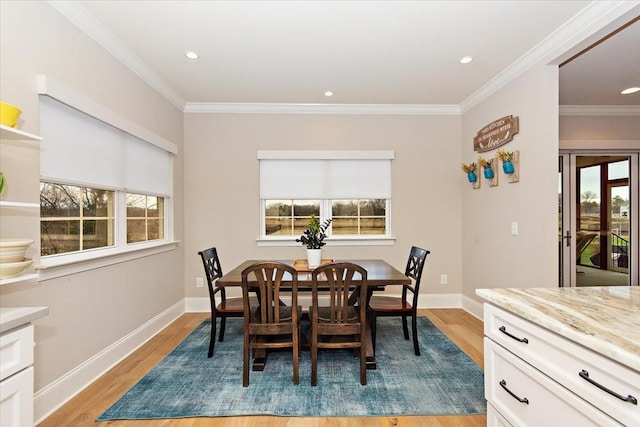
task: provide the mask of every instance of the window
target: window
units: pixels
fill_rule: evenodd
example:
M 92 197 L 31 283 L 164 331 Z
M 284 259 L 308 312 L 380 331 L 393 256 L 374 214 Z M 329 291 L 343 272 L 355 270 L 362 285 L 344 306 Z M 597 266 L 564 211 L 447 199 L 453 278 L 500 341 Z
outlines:
M 164 198 L 153 196 L 134 194 L 127 194 L 127 243 L 131 243 L 161 239 L 164 237 Z
M 359 199 L 357 200 L 342 200 L 332 201 L 332 233 L 335 235 L 386 235 L 386 200 L 382 199 Z
M 95 257 L 130 252 L 129 246 L 135 244 L 135 248 L 144 249 L 144 244 L 161 241 L 172 235 L 168 219 L 169 205 L 172 194 L 172 152 L 156 144 L 145 141 L 100 119 L 71 107 L 49 96 L 40 96 L 41 133 L 47 144 L 41 148 L 41 185 L 40 190 L 41 218 L 41 254 L 46 268 L 49 255 L 67 256 L 67 260 L 54 261 L 61 265 L 74 260 L 84 260 L 84 253 Z M 99 113 L 105 111 L 88 102 L 89 110 L 93 109 Z
M 41 255 L 52 255 L 113 246 L 114 242 L 115 219 L 114 214 L 114 191 L 50 183 L 41 183 L 40 195 L 41 229 Z
M 329 238 L 362 240 L 391 237 L 389 214 L 391 198 L 391 161 L 394 152 L 382 151 L 333 152 L 261 151 L 257 153 L 260 162 L 261 238 L 267 240 L 295 240 L 286 236 L 299 237 L 307 227 L 311 215 L 316 215 L 322 221 L 331 218 L 332 222 L 327 233 Z

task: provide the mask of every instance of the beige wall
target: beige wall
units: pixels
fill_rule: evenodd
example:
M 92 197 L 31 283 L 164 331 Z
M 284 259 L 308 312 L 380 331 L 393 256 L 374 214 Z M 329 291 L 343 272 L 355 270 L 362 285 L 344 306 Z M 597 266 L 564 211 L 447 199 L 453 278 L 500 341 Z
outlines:
M 182 185 L 182 141 L 183 133 L 182 112 L 173 106 L 45 2 L 2 2 L 0 6 L 0 60 L 1 64 L 0 91 L 2 100 L 19 106 L 23 111 L 18 128 L 35 134 L 39 133 L 39 114 L 36 75 L 44 74 L 141 126 L 177 144 L 180 151 L 175 160 L 175 222 L 176 240 L 183 237 Z M 35 385 L 36 391 L 58 379 L 171 306 L 183 299 L 183 252 L 179 249 L 161 254 L 44 282 L 22 282 L 2 286 L 0 290 L 1 306 L 48 306 L 50 315 L 36 322 Z M 38 144 L 2 143 L 0 166 L 7 174 L 11 190 L 6 193 L 6 198 L 37 202 L 39 198 L 39 157 Z M 2 236 L 39 238 L 38 212 L 2 208 Z M 38 247 L 33 247 L 28 255 L 38 258 Z
M 502 147 L 509 151 L 520 150 L 520 183 L 508 183 L 501 170 L 499 187 L 490 187 L 484 181 L 480 189 L 472 189 L 469 183 L 462 187 L 462 237 L 463 292 L 465 296 L 482 301 L 474 295 L 477 288 L 538 287 L 553 287 L 558 285 L 557 204 L 558 167 L 558 70 L 555 66 L 537 66 L 517 78 L 462 116 L 462 158 L 465 163 L 476 160 L 479 154 L 473 151 L 473 136 L 485 125 L 503 116 L 512 115 L 519 117 L 520 131 L 511 142 Z M 511 222 L 518 222 L 519 236 L 511 236 Z M 481 154 L 486 158 L 494 156 L 495 150 Z
M 423 276 L 423 293 L 460 293 L 462 284 L 460 256 L 461 228 L 461 175 L 458 167 L 460 159 L 460 116 L 447 116 L 263 114 L 191 114 L 185 116 L 185 210 L 188 220 L 185 225 L 185 273 L 186 295 L 192 297 L 206 297 L 206 289 L 195 289 L 195 277 L 203 277 L 203 268 L 196 251 L 215 245 L 219 249 L 223 270 L 229 270 L 246 258 L 291 259 L 304 257 L 304 247 L 258 247 L 256 241 L 259 234 L 259 187 L 257 150 L 395 150 L 395 159 L 392 163 L 392 231 L 397 240 L 393 246 L 332 246 L 329 241 L 324 253 L 331 258 L 384 258 L 403 271 L 411 244 L 431 250 Z M 448 274 L 449 285 L 439 285 L 440 274 Z

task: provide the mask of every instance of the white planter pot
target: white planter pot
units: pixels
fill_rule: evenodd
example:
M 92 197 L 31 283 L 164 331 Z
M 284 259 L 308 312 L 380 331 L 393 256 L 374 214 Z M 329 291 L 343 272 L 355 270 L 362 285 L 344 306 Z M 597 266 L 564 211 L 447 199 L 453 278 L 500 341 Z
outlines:
M 315 268 L 319 266 L 321 262 L 322 256 L 322 249 L 307 249 L 307 259 L 309 268 Z

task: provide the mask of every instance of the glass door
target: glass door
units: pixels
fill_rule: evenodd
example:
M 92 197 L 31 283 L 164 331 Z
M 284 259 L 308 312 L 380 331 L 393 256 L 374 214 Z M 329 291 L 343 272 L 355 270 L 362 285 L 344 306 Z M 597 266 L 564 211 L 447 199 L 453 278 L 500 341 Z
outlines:
M 559 286 L 626 286 L 638 284 L 637 262 L 638 256 L 638 211 L 637 207 L 638 185 L 638 153 L 626 154 L 579 154 L 568 153 L 560 155 L 559 170 L 559 233 L 558 237 L 559 249 Z

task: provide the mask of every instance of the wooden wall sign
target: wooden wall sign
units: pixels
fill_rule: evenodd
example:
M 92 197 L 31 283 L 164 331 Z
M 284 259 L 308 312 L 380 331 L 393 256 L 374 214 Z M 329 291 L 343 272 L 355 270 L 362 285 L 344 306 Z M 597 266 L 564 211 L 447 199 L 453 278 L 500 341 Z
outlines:
M 519 117 L 505 116 L 489 124 L 479 131 L 474 138 L 474 151 L 483 152 L 489 151 L 501 146 L 509 142 L 513 139 L 514 135 L 518 133 L 519 129 Z

